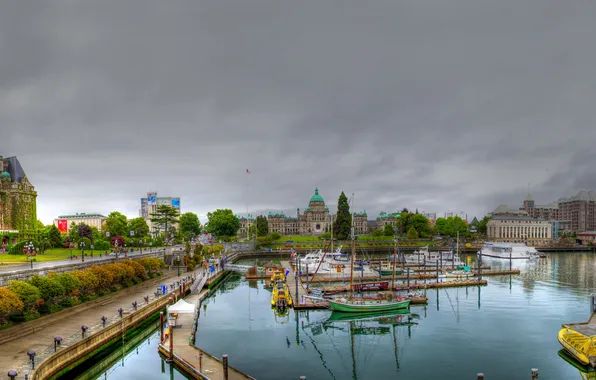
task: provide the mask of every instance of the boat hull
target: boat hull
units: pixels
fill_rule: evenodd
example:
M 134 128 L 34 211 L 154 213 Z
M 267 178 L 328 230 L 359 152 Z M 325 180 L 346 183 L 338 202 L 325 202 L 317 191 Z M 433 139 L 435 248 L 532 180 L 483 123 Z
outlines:
M 558 332 L 558 340 L 567 353 L 583 365 L 588 365 L 596 369 L 596 350 L 592 349 L 592 341 L 593 337 L 587 336 L 565 326 Z
M 330 309 L 337 312 L 358 313 L 364 313 L 388 311 L 407 309 L 410 303 L 409 299 L 402 301 L 391 302 L 383 301 L 348 301 L 328 300 Z

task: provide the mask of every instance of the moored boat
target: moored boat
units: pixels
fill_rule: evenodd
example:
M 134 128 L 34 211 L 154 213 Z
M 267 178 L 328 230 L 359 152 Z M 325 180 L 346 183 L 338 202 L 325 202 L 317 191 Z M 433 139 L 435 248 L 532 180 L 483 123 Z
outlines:
M 357 298 L 353 299 L 345 298 L 339 298 L 341 299 L 328 300 L 329 306 L 332 311 L 355 313 L 363 313 L 400 310 L 409 308 L 410 300 L 407 298 L 398 298 L 389 300 L 377 298 Z
M 561 329 L 558 334 L 558 341 L 569 354 L 583 365 L 588 365 L 596 369 L 596 295 L 591 294 L 591 305 L 592 315 L 588 322 L 579 323 L 563 324 Z
M 486 242 L 479 252 L 484 257 L 489 257 L 501 259 L 506 259 L 525 260 L 537 258 L 539 256 L 539 252 L 534 247 L 519 243 L 497 242 Z

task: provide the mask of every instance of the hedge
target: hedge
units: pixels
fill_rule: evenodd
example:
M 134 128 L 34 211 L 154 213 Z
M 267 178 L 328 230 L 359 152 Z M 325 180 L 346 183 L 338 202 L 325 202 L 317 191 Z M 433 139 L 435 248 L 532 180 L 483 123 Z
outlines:
M 40 314 L 47 314 L 81 303 L 111 291 L 115 291 L 143 281 L 153 277 L 154 273 L 165 267 L 163 260 L 155 258 L 143 258 L 135 260 L 128 260 L 110 264 L 94 265 L 88 268 L 60 274 L 51 272 L 47 277 L 35 275 L 29 280 L 25 281 L 16 280 L 10 281 L 8 287 L 0 288 L 0 327 L 10 321 L 21 321 L 36 319 Z

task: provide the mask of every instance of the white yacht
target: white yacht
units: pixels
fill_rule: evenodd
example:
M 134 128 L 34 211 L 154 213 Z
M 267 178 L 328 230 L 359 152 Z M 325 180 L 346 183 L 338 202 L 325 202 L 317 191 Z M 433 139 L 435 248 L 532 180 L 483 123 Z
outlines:
M 423 247 L 411 254 L 405 255 L 406 263 L 411 264 L 425 264 L 425 266 L 436 266 L 437 262 L 442 266 L 456 267 L 465 265 L 458 255 L 452 251 L 430 252 L 427 247 Z
M 323 257 L 324 253 L 320 251 L 318 252 L 310 253 L 303 257 L 300 257 L 298 262 L 299 262 L 300 269 L 303 274 L 306 274 L 307 270 L 309 274 L 314 274 L 318 267 L 319 272 L 330 272 L 329 265 L 327 262 L 323 261 Z
M 533 259 L 539 256 L 538 251 L 533 247 L 520 243 L 494 242 L 486 242 L 478 254 L 482 254 L 482 256 L 504 259 Z

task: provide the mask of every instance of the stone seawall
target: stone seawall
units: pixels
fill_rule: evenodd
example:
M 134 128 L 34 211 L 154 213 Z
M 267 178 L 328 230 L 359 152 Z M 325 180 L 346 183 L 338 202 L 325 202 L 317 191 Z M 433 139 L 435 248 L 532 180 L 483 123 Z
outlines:
M 164 309 L 176 296 L 179 292 L 178 288 L 170 293 L 155 300 L 148 304 L 141 307 L 137 311 L 125 316 L 119 321 L 101 330 L 74 344 L 59 351 L 39 364 L 29 378 L 32 380 L 37 380 L 50 379 L 64 369 L 75 364 L 83 358 L 121 335 L 127 330 L 134 327 L 156 313 Z M 185 283 L 183 291 L 185 293 L 189 290 L 192 283 Z
M 164 252 L 161 250 L 144 253 L 134 254 L 128 257 L 120 256 L 118 258 L 114 257 L 83 262 L 75 262 L 51 267 L 35 269 L 35 263 L 33 269 L 22 269 L 11 272 L 0 273 L 0 287 L 7 286 L 10 280 L 27 280 L 35 275 L 46 276 L 51 272 L 61 273 L 68 272 L 79 269 L 84 269 L 96 265 L 112 263 L 125 260 L 142 258 L 147 257 L 163 257 Z

